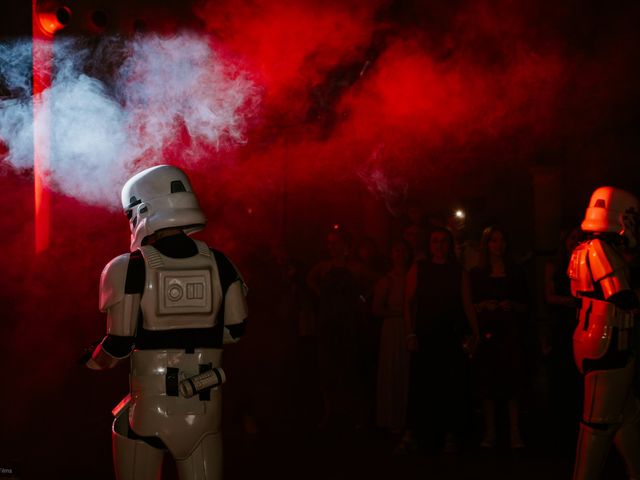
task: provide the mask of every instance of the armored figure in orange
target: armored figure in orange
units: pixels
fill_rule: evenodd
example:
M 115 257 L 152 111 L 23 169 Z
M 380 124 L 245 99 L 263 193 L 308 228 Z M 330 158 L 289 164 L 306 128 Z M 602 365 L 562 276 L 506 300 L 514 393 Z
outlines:
M 581 228 L 589 234 L 589 239 L 578 246 L 573 252 L 568 270 L 573 295 L 581 300 L 578 316 L 579 321 L 573 336 L 574 356 L 578 369 L 584 376 L 584 403 L 573 480 L 597 480 L 600 476 L 613 441 L 624 458 L 631 478 L 640 478 L 640 401 L 634 393 L 633 383 L 636 366 L 636 352 L 639 347 L 634 339 L 634 313 L 639 307 L 638 295 L 632 290 L 629 264 L 637 247 L 640 204 L 630 192 L 610 187 L 600 187 L 593 193 Z

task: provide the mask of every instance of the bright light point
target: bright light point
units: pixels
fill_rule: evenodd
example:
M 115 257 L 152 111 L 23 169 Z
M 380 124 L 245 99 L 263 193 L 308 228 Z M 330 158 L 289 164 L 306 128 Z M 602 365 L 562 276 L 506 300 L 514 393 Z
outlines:
M 62 6 L 56 10 L 46 9 L 36 13 L 42 32 L 48 36 L 52 36 L 57 32 L 61 30 L 67 26 L 71 18 L 71 11 L 67 6 Z
M 338 230 L 340 229 L 340 225 L 338 224 L 334 224 L 332 228 L 334 229 L 332 230 Z
M 465 218 L 465 212 L 462 210 L 459 209 L 455 211 L 455 217 L 461 219 Z

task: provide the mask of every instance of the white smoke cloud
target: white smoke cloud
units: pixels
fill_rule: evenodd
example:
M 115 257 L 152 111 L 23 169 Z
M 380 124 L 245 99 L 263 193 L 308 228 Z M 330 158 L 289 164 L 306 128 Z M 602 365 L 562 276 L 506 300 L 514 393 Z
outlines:
M 174 140 L 185 127 L 191 138 L 177 160 L 186 163 L 203 158 L 202 145 L 221 149 L 246 141 L 247 120 L 253 116 L 258 106 L 259 91 L 246 72 L 212 48 L 208 39 L 190 32 L 167 38 L 153 35 L 128 40 L 105 38 L 97 45 L 89 46 L 75 39 L 56 40 L 55 70 L 51 87 L 41 94 L 47 109 L 43 118 L 50 134 L 50 165 L 46 180 L 51 187 L 88 203 L 116 207 L 120 187 L 131 174 L 147 166 L 163 163 L 162 148 Z M 5 160 L 18 169 L 32 168 L 33 164 L 33 100 L 31 96 L 30 72 L 31 39 L 0 45 L 0 80 L 10 96 L 0 100 L 0 139 L 9 146 Z
M 121 93 L 125 104 L 132 115 L 130 120 L 134 125 L 145 125 L 144 134 L 141 139 L 144 144 L 155 144 L 144 140 L 149 137 L 164 133 L 171 128 L 176 116 L 180 116 L 191 135 L 215 144 L 227 139 L 239 142 L 244 141 L 244 119 L 240 114 L 247 103 L 253 104 L 253 99 L 247 97 L 247 92 L 252 90 L 252 86 L 246 75 L 221 59 L 205 41 L 199 40 L 191 34 L 167 39 L 156 37 L 132 44 L 132 56 L 126 60 L 121 71 L 121 84 L 125 86 Z
M 5 159 L 17 169 L 25 169 L 33 166 L 33 106 L 30 100 L 26 101 L 13 99 L 7 100 L 0 100 L 0 139 L 9 146 L 9 150 Z
M 0 43 L 0 73 L 5 87 L 15 94 L 25 96 L 31 91 L 31 85 L 30 76 L 32 71 L 31 66 L 32 48 L 31 43 L 24 40 L 18 40 L 6 43 Z
M 31 62 L 32 52 L 31 43 L 24 41 L 16 41 L 6 44 L 0 43 L 0 84 L 3 88 L 3 94 L 7 95 L 6 99 L 0 96 L 0 140 L 12 146 L 7 155 L 8 161 L 18 169 L 29 168 L 33 163 L 33 105 L 29 95 L 31 88 Z
M 130 136 L 127 130 L 127 112 L 116 102 L 106 94 L 103 83 L 93 78 L 80 74 L 75 79 L 62 83 L 56 82 L 46 94 L 50 110 L 50 119 L 44 123 L 50 126 L 51 136 L 51 162 L 50 169 L 51 185 L 66 194 L 94 204 L 106 204 L 118 199 L 118 191 L 130 172 L 130 166 L 136 152 L 131 146 Z
M 407 199 L 408 189 L 408 185 L 405 176 L 392 173 L 387 165 L 393 164 L 385 158 L 385 145 L 381 143 L 375 146 L 369 157 L 358 170 L 357 175 L 371 193 L 381 198 L 384 202 L 389 212 L 396 216 L 399 214 L 399 210 Z

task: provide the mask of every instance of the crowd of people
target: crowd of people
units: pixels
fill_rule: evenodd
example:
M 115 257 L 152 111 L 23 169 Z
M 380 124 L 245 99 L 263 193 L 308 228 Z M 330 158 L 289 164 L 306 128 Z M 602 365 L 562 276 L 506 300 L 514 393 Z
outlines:
M 298 339 L 306 350 L 296 350 L 298 377 L 289 377 L 299 390 L 305 386 L 295 378 L 312 378 L 318 401 L 313 428 L 376 428 L 388 432 L 399 455 L 425 447 L 454 452 L 473 446 L 490 449 L 500 446 L 516 449 L 525 448 L 528 435 L 521 422 L 523 402 L 532 387 L 532 362 L 541 359 L 549 365 L 550 422 L 557 420 L 567 444 L 573 447 L 580 413 L 580 378 L 571 359 L 571 332 L 575 324 L 575 300 L 570 294 L 566 270 L 569 254 L 579 239 L 579 228 L 567 232 L 556 257 L 550 258 L 546 268 L 544 290 L 551 328 L 544 338 L 538 336 L 532 304 L 535 292 L 527 268 L 510 254 L 508 230 L 496 225 L 486 226 L 478 242 L 462 239 L 458 230 L 445 222 L 423 221 L 406 225 L 398 234 L 387 255 L 380 252 L 373 238 L 354 238 L 347 229 L 336 226 L 326 236 L 326 257 L 304 270 L 285 258 L 289 289 L 288 312 L 297 324 Z M 291 392 L 294 404 L 301 393 Z

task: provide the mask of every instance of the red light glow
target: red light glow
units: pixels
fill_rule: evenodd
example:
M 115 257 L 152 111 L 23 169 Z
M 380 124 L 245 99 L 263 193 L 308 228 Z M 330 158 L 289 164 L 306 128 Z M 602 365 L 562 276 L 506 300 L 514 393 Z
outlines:
M 60 7 L 56 9 L 36 10 L 35 2 L 34 0 L 33 15 L 35 20 L 34 23 L 34 34 L 36 27 L 43 34 L 46 36 L 51 37 L 57 32 L 65 27 L 71 16 L 71 10 L 67 7 Z
M 43 94 L 51 85 L 51 71 L 53 60 L 53 39 L 44 33 L 38 24 L 40 17 L 36 12 L 36 0 L 32 0 L 33 22 L 33 100 L 34 118 L 33 122 L 34 148 L 34 187 L 35 217 L 35 253 L 41 253 L 48 248 L 50 241 L 50 193 L 44 180 L 48 169 L 50 157 L 50 149 L 49 126 L 47 120 L 47 107 Z

